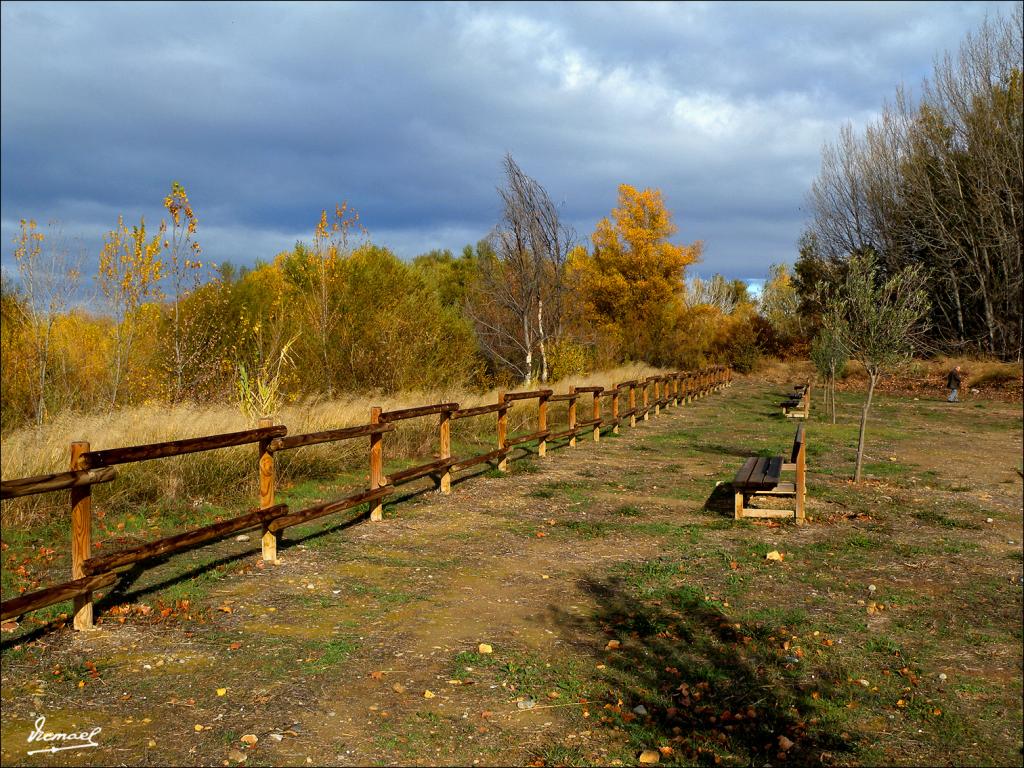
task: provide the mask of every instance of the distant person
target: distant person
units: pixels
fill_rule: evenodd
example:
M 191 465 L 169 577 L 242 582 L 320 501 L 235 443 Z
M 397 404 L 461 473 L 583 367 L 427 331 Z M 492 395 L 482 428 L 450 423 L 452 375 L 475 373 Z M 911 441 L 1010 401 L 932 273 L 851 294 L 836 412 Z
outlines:
M 958 392 L 961 387 L 962 381 L 960 373 L 962 367 L 957 365 L 948 373 L 946 388 L 951 391 L 947 399 L 948 402 L 959 402 L 958 397 Z

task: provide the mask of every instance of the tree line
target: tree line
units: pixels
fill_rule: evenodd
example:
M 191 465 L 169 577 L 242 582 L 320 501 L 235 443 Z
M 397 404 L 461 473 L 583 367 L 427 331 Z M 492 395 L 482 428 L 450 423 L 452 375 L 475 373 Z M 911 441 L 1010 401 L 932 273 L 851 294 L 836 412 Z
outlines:
M 1022 93 L 1022 9 L 1019 4 L 1010 16 L 989 19 L 965 38 L 958 52 L 937 57 L 932 76 L 924 81 L 916 98 L 902 87 L 862 133 L 846 125 L 837 140 L 823 148 L 821 170 L 809 193 L 810 223 L 801 241 L 795 279 L 805 317 L 819 318 L 821 287 L 842 282 L 851 255 L 874 254 L 882 277 L 916 266 L 921 269 L 929 302 L 927 343 L 932 350 L 984 353 L 1006 360 L 1021 360 L 1024 327 L 1022 249 L 1024 238 L 1024 101 Z
M 3 429 L 45 421 L 60 411 L 110 409 L 149 402 L 232 401 L 254 416 L 271 411 L 284 398 L 333 398 L 342 393 L 393 392 L 432 388 L 485 388 L 545 382 L 633 360 L 668 366 L 697 366 L 716 360 L 748 371 L 763 352 L 775 352 L 793 342 L 791 306 L 797 296 L 786 267 L 776 267 L 758 306 L 741 280 L 687 278 L 687 268 L 699 261 L 702 243 L 674 244 L 677 228 L 659 190 L 620 185 L 616 209 L 599 222 L 588 244 L 567 223 L 543 186 L 505 156 L 500 220 L 487 236 L 459 253 L 433 250 L 407 262 L 369 239 L 356 211 L 346 203 L 321 212 L 310 239 L 251 267 L 206 263 L 199 241 L 199 221 L 183 186 L 175 182 L 164 201 L 166 216 L 155 228 L 118 222 L 105 238 L 94 280 L 94 300 L 83 306 L 70 306 L 84 258 L 56 227 L 23 220 L 14 245 L 18 282 L 5 279 L 0 294 Z

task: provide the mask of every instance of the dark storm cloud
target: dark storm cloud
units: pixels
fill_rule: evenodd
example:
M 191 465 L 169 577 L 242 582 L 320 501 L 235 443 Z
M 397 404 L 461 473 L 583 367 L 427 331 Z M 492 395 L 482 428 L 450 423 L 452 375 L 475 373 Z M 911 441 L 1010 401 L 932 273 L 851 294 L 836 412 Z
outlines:
M 902 81 L 917 84 L 938 52 L 951 48 L 989 12 L 1010 6 L 1002 3 L 584 4 L 249 4 L 11 3 L 2 5 L 2 217 L 5 266 L 18 218 L 61 219 L 67 231 L 81 233 L 92 252 L 119 215 L 155 220 L 172 178 L 184 183 L 201 218 L 200 236 L 209 258 L 253 262 L 308 237 L 320 209 L 346 199 L 359 210 L 374 240 L 408 257 L 435 247 L 458 248 L 485 235 L 496 219 L 501 156 L 510 151 L 524 169 L 543 183 L 584 237 L 615 202 L 617 183 L 660 187 L 680 226 L 680 240 L 705 240 L 705 262 L 699 271 L 749 279 L 764 275 L 768 261 L 791 261 L 804 216 L 798 208 L 818 166 L 819 149 L 847 119 L 862 125 Z

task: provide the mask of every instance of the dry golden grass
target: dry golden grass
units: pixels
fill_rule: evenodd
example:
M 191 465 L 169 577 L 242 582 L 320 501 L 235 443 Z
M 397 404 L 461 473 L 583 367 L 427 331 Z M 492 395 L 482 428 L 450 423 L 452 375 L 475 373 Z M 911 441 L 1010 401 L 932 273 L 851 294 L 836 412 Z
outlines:
M 44 426 L 23 428 L 3 438 L 1 470 L 3 480 L 67 471 L 71 441 L 86 440 L 94 451 L 245 430 L 256 426 L 236 408 L 226 404 L 212 405 L 185 404 L 176 406 L 156 405 L 140 406 L 103 414 L 63 414 Z M 107 510 L 122 510 L 139 503 L 181 500 L 194 504 L 237 497 L 256 498 L 257 471 L 254 445 L 124 465 L 114 483 L 96 487 L 95 494 Z M 497 391 L 474 395 L 451 389 L 405 393 L 386 397 L 345 397 L 328 401 L 293 402 L 281 408 L 274 421 L 286 425 L 292 435 L 365 424 L 373 404 L 389 410 L 455 401 L 465 408 L 496 402 Z M 368 446 L 365 438 L 307 447 L 278 454 L 278 473 L 284 481 L 321 477 L 366 467 Z M 437 448 L 437 416 L 402 421 L 385 439 L 385 461 L 426 455 Z M 14 525 L 30 523 L 55 510 L 66 512 L 65 494 L 48 494 L 3 502 L 3 523 Z M 605 386 L 662 372 L 647 365 L 630 365 L 581 377 L 573 377 L 548 386 L 565 393 L 569 386 Z M 456 421 L 452 440 L 485 444 L 495 441 L 494 415 Z M 510 412 L 510 429 L 513 433 L 528 427 L 536 417 L 536 400 L 517 402 Z M 589 398 L 581 398 L 580 418 L 588 418 Z M 552 419 L 560 418 L 560 410 L 552 408 Z

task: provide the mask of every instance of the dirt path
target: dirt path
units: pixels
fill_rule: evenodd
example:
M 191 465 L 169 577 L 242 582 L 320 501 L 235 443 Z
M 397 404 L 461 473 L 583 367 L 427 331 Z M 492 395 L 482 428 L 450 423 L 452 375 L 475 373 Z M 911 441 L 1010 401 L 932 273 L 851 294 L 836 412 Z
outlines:
M 247 757 L 247 762 L 367 764 L 416 751 L 416 763 L 526 763 L 544 731 L 559 728 L 561 699 L 549 699 L 529 710 L 518 708 L 519 685 L 456 680 L 459 654 L 468 654 L 491 667 L 523 665 L 559 652 L 570 640 L 556 618 L 564 611 L 586 617 L 596 610 L 584 582 L 623 563 L 657 556 L 657 540 L 634 535 L 587 536 L 588 527 L 633 520 L 614 511 L 623 507 L 646 522 L 697 523 L 700 504 L 642 495 L 650 487 L 705 475 L 695 459 L 681 460 L 647 444 L 689 419 L 706 418 L 713 408 L 707 399 L 671 410 L 616 437 L 605 435 L 599 445 L 581 437 L 576 448 L 558 446 L 544 458 L 513 461 L 510 476 L 474 476 L 456 484 L 450 497 L 429 491 L 388 511 L 382 524 L 363 523 L 282 547 L 280 565 L 264 567 L 252 555 L 243 575 L 221 580 L 208 599 L 215 609 L 209 625 L 167 628 L 109 624 L 92 633 L 61 636 L 66 658 L 97 659 L 104 684 L 83 709 L 56 710 L 47 702 L 47 728 L 78 726 L 90 717 L 104 728 L 104 747 L 62 756 L 67 762 L 104 760 L 197 763 Z M 115 697 L 116 677 L 131 676 L 129 697 L 144 716 L 107 719 L 99 714 Z M 5 735 L 37 715 L 36 708 L 5 719 Z M 20 748 L 5 738 L 4 762 L 17 762 Z M 242 753 L 237 738 L 256 734 L 257 746 Z M 382 732 L 409 730 L 414 739 L 390 741 Z M 492 654 L 478 654 L 481 642 L 492 646 Z

